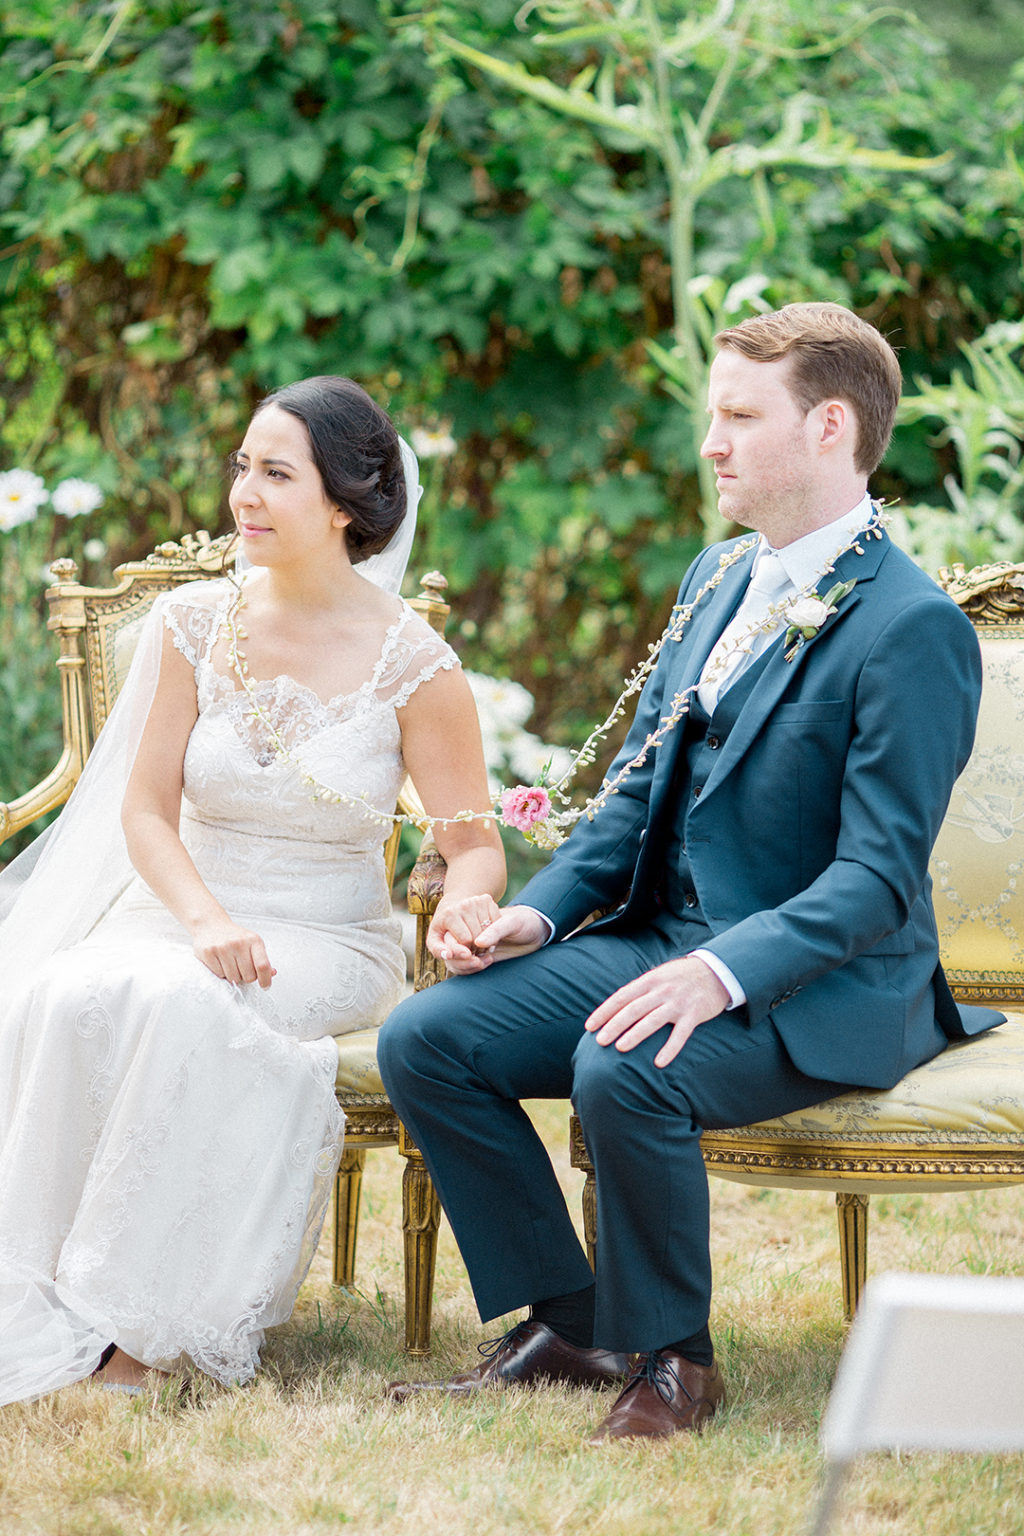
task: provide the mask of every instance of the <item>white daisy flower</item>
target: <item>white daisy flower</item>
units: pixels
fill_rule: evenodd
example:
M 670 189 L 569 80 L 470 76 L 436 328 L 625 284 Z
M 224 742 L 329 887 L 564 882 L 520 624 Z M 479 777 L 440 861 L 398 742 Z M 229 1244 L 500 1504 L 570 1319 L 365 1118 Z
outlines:
M 471 688 L 481 719 L 503 734 L 508 734 L 511 729 L 523 726 L 533 712 L 534 704 L 533 697 L 525 687 L 511 679 L 501 679 L 474 672 L 467 672 L 466 676 Z
M 21 469 L 13 469 L 0 473 L 0 530 L 7 531 L 20 524 L 32 521 L 48 498 L 43 480 L 33 472 Z
M 52 506 L 57 513 L 67 518 L 85 515 L 95 510 L 101 505 L 104 498 L 101 489 L 92 482 L 76 478 L 70 478 L 58 483 L 52 495 Z
M 432 430 L 417 428 L 410 433 L 411 446 L 419 459 L 426 459 L 436 457 L 447 457 L 454 453 L 457 445 L 448 431 L 442 429 Z

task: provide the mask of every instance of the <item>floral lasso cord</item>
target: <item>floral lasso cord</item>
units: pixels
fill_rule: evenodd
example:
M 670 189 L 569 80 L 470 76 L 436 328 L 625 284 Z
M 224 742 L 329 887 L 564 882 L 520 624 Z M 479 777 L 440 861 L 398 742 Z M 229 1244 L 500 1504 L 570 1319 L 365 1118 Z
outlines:
M 300 766 L 259 702 L 240 643 L 246 636 L 237 619 L 246 601 L 240 584 L 226 618 L 229 642 L 228 659 L 251 704 L 250 717 L 261 722 L 276 755 L 293 766 L 314 798 L 330 803 L 354 806 L 384 826 L 411 825 L 424 829 L 443 823 L 493 820 L 521 832 L 527 840 L 546 850 L 557 848 L 582 816 L 592 820 L 633 771 L 639 768 L 687 714 L 699 684 L 708 683 L 724 671 L 738 653 L 747 653 L 758 634 L 771 632 L 783 617 L 789 621 L 785 636 L 785 661 L 791 662 L 804 642 L 814 636 L 856 584 L 855 580 L 835 584 L 822 598 L 812 586 L 774 605 L 718 655 L 699 680 L 676 693 L 655 730 L 647 735 L 640 751 L 579 808 L 571 805 L 568 789 L 581 769 L 595 762 L 599 745 L 625 713 L 628 701 L 642 690 L 667 642 L 678 643 L 697 608 L 717 589 L 729 568 L 751 551 L 757 543 L 757 535 L 740 541 L 720 556 L 717 569 L 688 604 L 676 604 L 660 639 L 649 647 L 648 657 L 632 671 L 606 719 L 592 731 L 563 774 L 548 784 L 542 772 L 538 783 L 501 789 L 488 812 L 462 811 L 446 818 L 383 812 L 364 795 L 352 795 L 327 787 Z M 835 555 L 826 569 L 827 575 L 850 549 L 863 555 L 862 539 L 881 538 L 888 516 L 880 503 L 873 503 L 870 521 Z

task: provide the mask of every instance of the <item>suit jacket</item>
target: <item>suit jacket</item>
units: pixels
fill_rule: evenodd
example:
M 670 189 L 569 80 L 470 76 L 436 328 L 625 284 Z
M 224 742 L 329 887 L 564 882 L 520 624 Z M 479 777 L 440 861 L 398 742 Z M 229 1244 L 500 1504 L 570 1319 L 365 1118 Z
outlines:
M 684 732 L 680 724 L 590 820 L 584 820 L 518 898 L 549 915 L 562 939 L 596 909 L 616 909 L 601 924 L 641 931 L 654 915 L 670 819 L 682 817 L 691 875 L 711 937 L 700 944 L 723 960 L 744 987 L 750 1019 L 771 1015 L 795 1065 L 805 1073 L 835 1082 L 887 1087 L 935 1051 L 935 1021 L 951 1037 L 974 1033 L 1002 1021 L 991 1009 L 957 1009 L 942 975 L 928 873 L 929 856 L 954 784 L 971 751 L 981 687 L 980 649 L 969 621 L 942 591 L 884 536 L 842 556 L 828 581 L 857 580 L 834 614 L 787 662 L 782 638 L 775 643 L 696 800 L 675 771 Z M 710 650 L 737 607 L 749 578 L 752 551 L 727 570 L 719 587 L 698 606 L 678 641 L 667 641 L 642 695 L 633 727 L 608 776 L 634 757 L 679 690 L 697 681 Z M 706 550 L 686 574 L 678 600 L 686 604 L 714 573 L 727 544 Z

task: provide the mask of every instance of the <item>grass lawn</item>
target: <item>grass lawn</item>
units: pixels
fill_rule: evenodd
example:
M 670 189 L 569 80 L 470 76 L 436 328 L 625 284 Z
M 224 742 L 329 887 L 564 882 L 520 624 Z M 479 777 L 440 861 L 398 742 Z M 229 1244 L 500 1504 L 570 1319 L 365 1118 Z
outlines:
M 730 1395 L 730 1405 L 703 1436 L 650 1445 L 621 1443 L 590 1450 L 583 1442 L 612 1399 L 568 1390 L 493 1394 L 469 1403 L 419 1402 L 393 1407 L 381 1398 L 385 1381 L 410 1373 L 403 1352 L 398 1156 L 384 1151 L 368 1158 L 356 1295 L 332 1289 L 326 1239 L 290 1323 L 268 1337 L 261 1376 L 248 1388 L 225 1390 L 200 1381 L 184 1401 L 170 1390 L 152 1398 L 127 1399 L 84 1384 L 35 1403 L 0 1409 L 0 1532 L 44 1536 L 171 1536 L 175 1533 L 236 1533 L 240 1536 L 345 1532 L 472 1536 L 509 1532 L 606 1536 L 801 1536 L 815 1501 L 821 1469 L 816 1433 L 843 1341 L 835 1219 L 831 1196 L 761 1191 L 712 1180 L 716 1303 L 711 1323 Z M 875 1455 L 857 1463 L 841 1501 L 833 1536 L 1014 1536 L 1024 1530 L 1024 1461 L 1016 1456 Z M 869 1268 L 1005 1274 L 1024 1272 L 1024 1228 L 1021 1192 L 873 1199 Z M 419 1371 L 437 1375 L 472 1362 L 476 1343 L 501 1327 L 480 1328 L 451 1234 L 443 1229 L 435 1296 L 435 1354 Z M 577 1208 L 580 1180 L 565 1159 L 567 1105 L 542 1105 L 535 1113 Z M 951 1379 L 949 1387 L 970 1415 L 972 1383 Z

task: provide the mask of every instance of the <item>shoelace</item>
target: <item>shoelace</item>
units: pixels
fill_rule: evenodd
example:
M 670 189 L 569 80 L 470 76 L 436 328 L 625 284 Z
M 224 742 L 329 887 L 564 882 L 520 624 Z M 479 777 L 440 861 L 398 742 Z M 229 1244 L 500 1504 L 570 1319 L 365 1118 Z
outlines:
M 493 1359 L 518 1342 L 520 1337 L 529 1325 L 528 1319 L 518 1323 L 501 1336 L 481 1342 L 477 1347 L 479 1353 L 487 1359 Z
M 655 1350 L 640 1358 L 637 1362 L 623 1390 L 623 1394 L 641 1383 L 645 1383 L 654 1389 L 670 1409 L 675 1387 L 691 1402 L 695 1401 L 661 1350 Z

